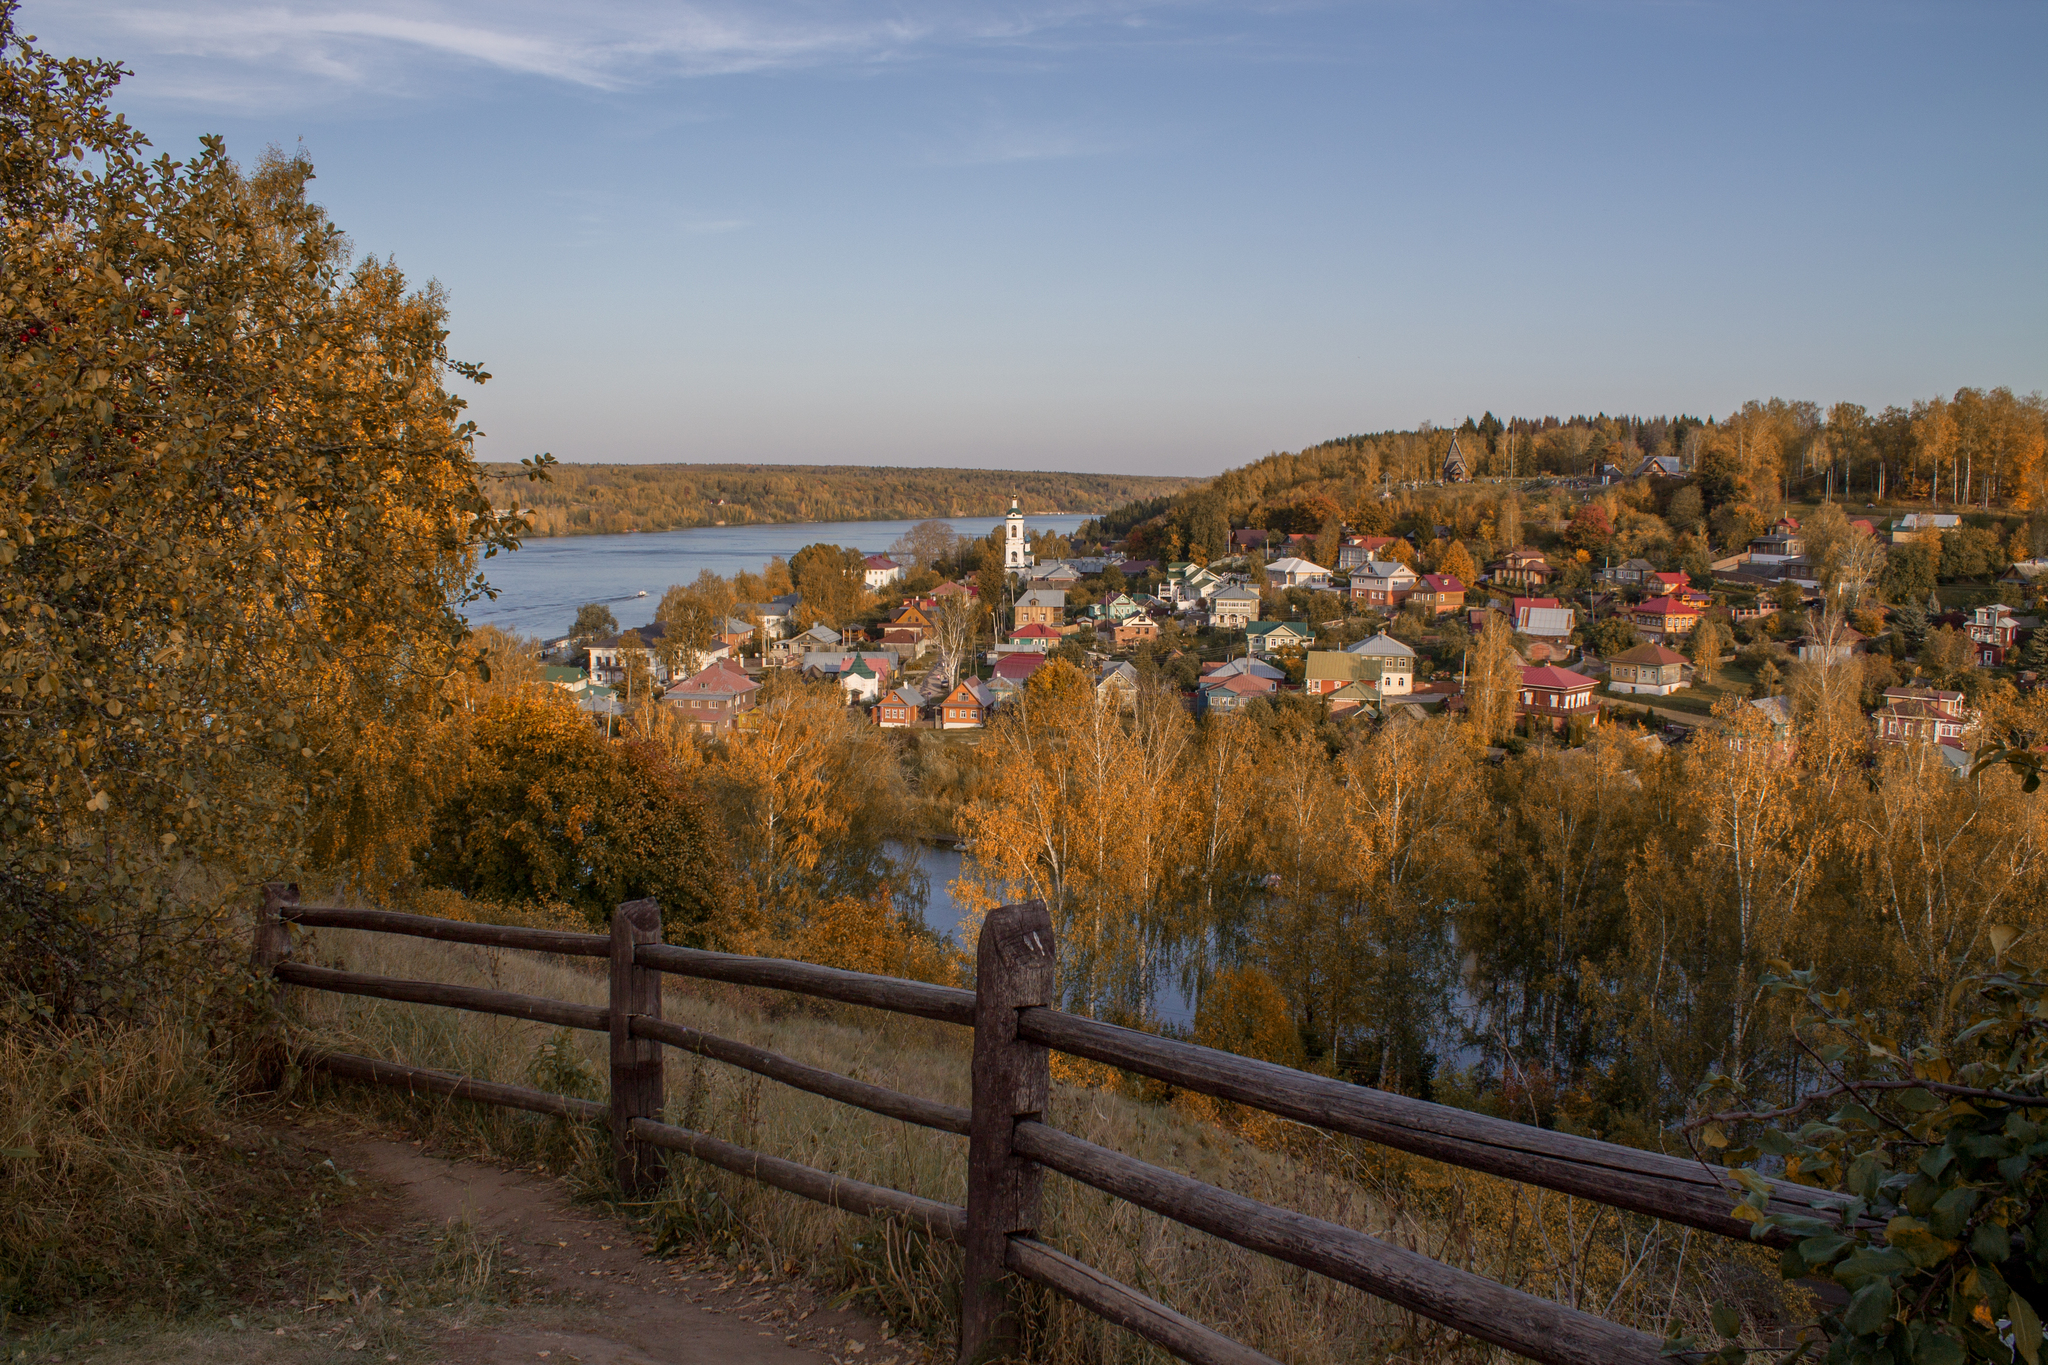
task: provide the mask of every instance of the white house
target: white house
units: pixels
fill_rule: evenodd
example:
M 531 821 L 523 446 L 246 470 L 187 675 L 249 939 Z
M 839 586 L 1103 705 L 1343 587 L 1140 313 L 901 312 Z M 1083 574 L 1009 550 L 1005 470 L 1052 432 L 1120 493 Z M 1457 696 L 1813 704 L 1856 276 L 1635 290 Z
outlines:
M 1209 609 L 1210 625 L 1223 629 L 1242 629 L 1258 618 L 1261 602 L 1260 594 L 1245 586 L 1234 586 L 1220 589 L 1210 598 Z
M 1330 584 L 1330 571 L 1309 561 L 1290 556 L 1278 559 L 1267 565 L 1265 569 L 1269 582 L 1278 587 L 1328 588 Z
M 1406 695 L 1412 693 L 1417 654 L 1412 648 L 1383 631 L 1346 648 L 1345 653 L 1379 660 L 1379 692 L 1381 696 Z
M 869 590 L 877 591 L 902 578 L 903 570 L 901 565 L 883 555 L 868 555 L 863 562 L 864 581 Z

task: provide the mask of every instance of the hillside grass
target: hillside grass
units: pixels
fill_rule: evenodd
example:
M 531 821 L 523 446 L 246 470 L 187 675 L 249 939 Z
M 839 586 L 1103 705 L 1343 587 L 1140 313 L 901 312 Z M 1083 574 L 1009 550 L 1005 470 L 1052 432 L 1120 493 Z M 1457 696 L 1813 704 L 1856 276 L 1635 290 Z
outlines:
M 1490 1179 L 1150 1086 L 1100 1067 L 1056 1059 L 1050 1122 L 1090 1140 L 1275 1204 L 1300 1210 L 1651 1332 L 1703 1329 L 1714 1300 L 1739 1304 L 1758 1339 L 1782 1326 L 1789 1308 L 1763 1254 L 1571 1199 Z M 1255 1255 L 1054 1176 L 1047 1179 L 1043 1237 L 1216 1329 L 1296 1365 L 1385 1360 L 1495 1360 L 1501 1354 L 1351 1289 Z M 853 1217 L 676 1157 L 662 1196 L 640 1209 L 661 1246 L 804 1275 L 921 1336 L 941 1356 L 953 1334 L 959 1265 L 955 1250 L 885 1222 Z M 964 1202 L 966 1140 L 852 1109 L 704 1059 L 666 1049 L 668 1121 L 851 1177 L 954 1203 Z M 765 992 L 670 979 L 664 991 L 664 1016 L 885 1086 L 957 1104 L 968 1104 L 969 1032 L 947 1025 Z M 298 1041 L 601 1099 L 606 1041 L 602 1036 L 485 1015 L 299 991 L 291 1002 Z M 594 1127 L 460 1102 L 308 1079 L 306 1092 L 402 1124 L 439 1148 L 570 1171 L 586 1198 L 608 1199 L 603 1136 Z M 478 985 L 598 1005 L 606 998 L 601 963 L 326 929 L 305 937 L 298 957 L 360 971 Z M 1029 1358 L 1066 1365 L 1164 1358 L 1132 1337 L 1049 1294 L 1029 1292 Z

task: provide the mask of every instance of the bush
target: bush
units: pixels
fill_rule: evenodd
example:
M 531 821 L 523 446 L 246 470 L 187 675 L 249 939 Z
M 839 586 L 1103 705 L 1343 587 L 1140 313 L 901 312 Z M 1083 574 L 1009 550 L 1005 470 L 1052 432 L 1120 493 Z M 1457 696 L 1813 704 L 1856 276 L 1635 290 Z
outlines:
M 2014 931 L 1998 928 L 1991 933 L 1999 954 L 1990 970 L 1961 980 L 1949 1000 L 1952 1032 L 1907 1049 L 1872 1014 L 1844 1015 L 1846 995 L 1818 992 L 1814 974 L 1778 962 L 1764 986 L 1792 1010 L 1796 1033 L 1832 1083 L 1772 1112 L 1717 1112 L 1686 1125 L 1731 1165 L 1767 1157 L 1782 1160 L 1787 1179 L 1852 1195 L 1839 1219 L 1767 1212 L 1769 1187 L 1754 1171 L 1739 1167 L 1733 1174 L 1750 1192 L 1734 1212 L 1761 1231 L 1787 1232 L 1800 1239 L 1781 1253 L 1782 1275 L 1828 1279 L 1848 1292 L 1847 1303 L 1824 1314 L 1818 1326 L 1829 1365 L 1885 1360 L 1943 1365 L 1974 1361 L 2041 1363 L 2042 1308 L 2048 1305 L 2048 974 L 2003 959 Z M 1707 1087 L 1714 1098 L 1740 1098 L 1723 1077 Z M 1731 1149 L 1734 1129 L 1755 1130 L 1754 1145 Z M 1745 1353 L 1731 1342 L 1718 1354 L 1733 1361 Z

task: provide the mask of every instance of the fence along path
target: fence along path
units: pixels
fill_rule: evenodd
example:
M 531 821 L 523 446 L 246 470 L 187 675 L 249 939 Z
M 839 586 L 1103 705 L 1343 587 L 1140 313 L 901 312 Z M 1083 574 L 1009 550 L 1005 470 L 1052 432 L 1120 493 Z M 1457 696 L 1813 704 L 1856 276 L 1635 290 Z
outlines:
M 1268 1357 L 1195 1322 L 1037 1239 L 1043 1173 L 1048 1169 L 1212 1235 L 1353 1286 L 1472 1336 L 1549 1365 L 1651 1364 L 1663 1358 L 1651 1336 L 1488 1280 L 1352 1229 L 1259 1202 L 1067 1134 L 1046 1124 L 1050 1050 L 1090 1059 L 1307 1124 L 1745 1241 L 1751 1227 L 1729 1213 L 1742 1190 L 1720 1168 L 1479 1115 L 1101 1023 L 1051 1008 L 1057 944 L 1042 904 L 1007 905 L 987 915 L 977 947 L 977 988 L 971 991 L 792 962 L 662 945 L 658 905 L 646 900 L 619 906 L 609 936 L 473 924 L 379 910 L 299 905 L 296 887 L 268 885 L 254 940 L 254 969 L 284 985 L 498 1014 L 608 1034 L 612 1088 L 605 1104 L 353 1055 L 317 1051 L 303 1061 L 343 1078 L 607 1124 L 621 1189 L 645 1196 L 660 1184 L 668 1151 L 855 1214 L 895 1218 L 963 1247 L 961 1365 L 1012 1354 L 1017 1346 L 1013 1276 L 1041 1284 L 1195 1365 L 1274 1365 Z M 665 1123 L 661 1047 L 677 1047 L 875 1113 L 968 1138 L 968 1184 L 965 1207 L 864 1183 Z M 856 1080 L 662 1018 L 662 973 L 792 992 L 972 1027 L 972 1107 L 947 1105 Z M 290 961 L 288 924 L 360 930 L 609 960 L 607 1008 L 494 991 L 336 970 Z M 1772 1208 L 1822 1214 L 1840 1208 L 1840 1195 L 1772 1181 Z

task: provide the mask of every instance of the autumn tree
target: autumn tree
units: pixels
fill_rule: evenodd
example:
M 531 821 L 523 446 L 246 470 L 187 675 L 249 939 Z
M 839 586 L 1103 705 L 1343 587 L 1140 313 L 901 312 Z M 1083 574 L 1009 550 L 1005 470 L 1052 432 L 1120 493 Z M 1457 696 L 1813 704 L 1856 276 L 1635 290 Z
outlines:
M 871 899 L 885 895 L 900 903 L 910 890 L 907 872 L 890 859 L 885 846 L 900 806 L 900 774 L 883 749 L 880 734 L 843 703 L 834 689 L 778 678 L 751 714 L 749 724 L 730 733 L 708 758 L 703 779 L 728 836 L 737 921 L 734 937 L 756 951 L 768 951 L 799 932 L 819 906 L 838 898 Z
M 1437 572 L 1457 579 L 1469 589 L 1477 583 L 1478 568 L 1462 540 L 1452 540 L 1439 558 Z
M 858 550 L 827 544 L 813 544 L 800 549 L 790 559 L 790 570 L 802 600 L 801 615 L 810 624 L 822 623 L 843 630 L 871 605 L 863 574 L 864 557 Z
M 959 537 L 950 524 L 940 520 L 925 520 L 917 523 L 899 537 L 890 548 L 890 556 L 900 562 L 910 564 L 918 570 L 929 570 L 957 553 Z
M 1467 714 L 1479 744 L 1496 744 L 1513 730 L 1518 711 L 1521 682 L 1520 666 L 1514 647 L 1512 630 L 1500 612 L 1488 613 L 1470 662 L 1465 688 Z
M 580 606 L 568 635 L 580 642 L 616 634 L 619 628 L 618 623 L 609 606 L 597 601 Z
M 1710 685 L 1718 678 L 1722 656 L 1729 641 L 1726 632 L 1727 628 L 1718 616 L 1704 615 L 1698 620 L 1688 643 L 1695 682 Z
M 121 70 L 113 63 L 47 57 L 17 32 L 11 8 L 0 14 L 0 113 L 9 129 L 0 188 L 8 230 L 0 241 L 0 424 L 0 742 L 9 762 L 0 798 L 0 967 L 58 1008 L 87 1008 L 145 956 L 209 941 L 220 905 L 245 902 L 250 884 L 303 867 L 313 810 L 350 799 L 360 725 L 414 726 L 439 709 L 438 682 L 466 662 L 461 606 L 476 595 L 479 552 L 510 546 L 524 522 L 495 515 L 449 377 L 485 377 L 446 355 L 446 304 L 436 288 L 414 289 L 389 262 L 350 263 L 344 235 L 308 197 L 309 162 L 270 154 L 245 177 L 213 138 L 187 160 L 151 159 L 146 139 L 108 107 Z M 419 797 L 363 817 L 386 826 L 417 817 Z
M 485 901 L 568 906 L 602 926 L 621 902 L 650 896 L 662 903 L 664 935 L 676 943 L 731 943 L 721 835 L 694 789 L 653 745 L 604 741 L 567 696 L 553 689 L 527 688 L 487 695 L 464 724 L 463 773 L 432 813 L 420 849 L 419 870 L 428 881 Z

